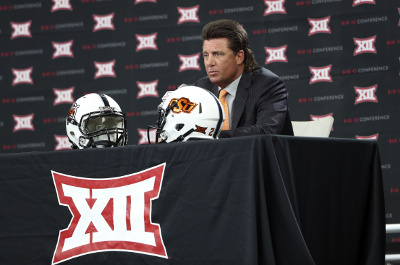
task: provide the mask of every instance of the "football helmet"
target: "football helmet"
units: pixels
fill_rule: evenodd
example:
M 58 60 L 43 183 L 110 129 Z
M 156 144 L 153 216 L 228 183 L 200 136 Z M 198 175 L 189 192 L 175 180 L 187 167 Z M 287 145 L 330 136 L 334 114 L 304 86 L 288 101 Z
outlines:
M 162 102 L 158 107 L 158 118 L 156 126 L 150 127 L 156 129 L 156 143 L 165 143 L 197 140 L 204 139 L 217 139 L 221 130 L 221 126 L 224 120 L 224 114 L 222 106 L 217 97 L 207 90 L 199 87 L 182 85 L 176 90 L 165 94 Z
M 127 144 L 127 135 L 128 137 L 126 122 L 126 118 L 119 105 L 110 97 L 104 94 L 91 93 L 81 97 L 70 108 L 66 121 L 66 127 L 67 135 L 71 144 L 72 149 L 97 148 L 123 146 Z

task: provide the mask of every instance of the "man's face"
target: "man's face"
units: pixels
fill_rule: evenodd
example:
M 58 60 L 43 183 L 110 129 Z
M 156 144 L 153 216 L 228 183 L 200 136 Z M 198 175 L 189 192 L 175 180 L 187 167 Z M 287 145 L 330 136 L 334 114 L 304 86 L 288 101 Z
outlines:
M 210 78 L 211 82 L 223 88 L 227 86 L 242 74 L 244 68 L 243 61 L 244 57 L 244 53 L 241 49 L 236 55 L 228 46 L 228 42 L 229 43 L 227 38 L 219 38 L 217 39 L 205 40 L 203 43 L 203 55 L 204 63 L 208 77 Z

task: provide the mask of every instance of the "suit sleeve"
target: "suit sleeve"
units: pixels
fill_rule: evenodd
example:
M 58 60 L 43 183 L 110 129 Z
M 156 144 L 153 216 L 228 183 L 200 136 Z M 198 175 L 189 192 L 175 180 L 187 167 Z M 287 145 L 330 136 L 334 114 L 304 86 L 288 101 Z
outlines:
M 288 109 L 287 100 L 287 93 L 286 88 L 282 80 L 277 75 L 272 75 L 252 83 L 252 84 L 248 90 L 249 96 L 248 103 L 250 106 L 246 106 L 247 114 L 250 113 L 249 109 L 253 108 L 251 111 L 251 115 L 256 117 L 243 117 L 243 119 L 252 120 L 251 124 L 245 121 L 243 125 L 239 123 L 238 128 L 221 132 L 220 138 L 236 137 L 240 136 L 266 134 L 270 134 L 293 135 L 293 132 Z

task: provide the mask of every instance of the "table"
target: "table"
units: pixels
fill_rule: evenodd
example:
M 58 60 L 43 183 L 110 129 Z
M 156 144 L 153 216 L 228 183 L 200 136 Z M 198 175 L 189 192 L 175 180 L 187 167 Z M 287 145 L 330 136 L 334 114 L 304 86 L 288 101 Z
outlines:
M 178 143 L 121 147 L 115 148 L 23 153 L 0 155 L 0 264 L 201 264 L 285 264 L 319 265 L 356 264 L 370 265 L 384 264 L 385 252 L 385 220 L 383 187 L 378 146 L 375 141 L 264 135 L 237 138 Z

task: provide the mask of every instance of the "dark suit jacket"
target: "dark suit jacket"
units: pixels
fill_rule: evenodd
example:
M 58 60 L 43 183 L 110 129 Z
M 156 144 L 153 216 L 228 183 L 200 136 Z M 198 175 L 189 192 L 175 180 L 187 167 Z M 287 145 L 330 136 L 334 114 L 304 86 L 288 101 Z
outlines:
M 249 135 L 268 134 L 293 135 L 293 131 L 287 103 L 287 93 L 286 88 L 282 80 L 271 71 L 261 67 L 257 67 L 257 69 L 250 73 L 243 73 L 238 86 L 236 96 L 233 103 L 232 118 L 231 130 L 222 131 L 219 137 L 223 138 Z M 207 76 L 196 81 L 195 85 L 209 90 L 218 97 L 218 86 L 212 83 Z

